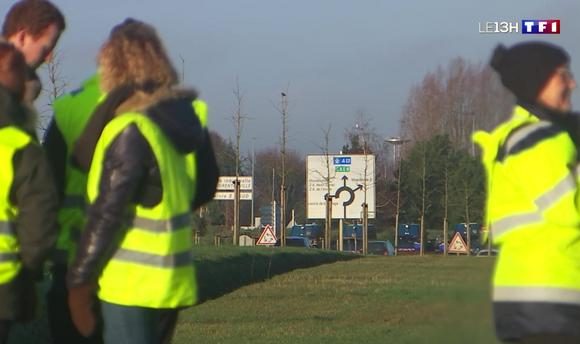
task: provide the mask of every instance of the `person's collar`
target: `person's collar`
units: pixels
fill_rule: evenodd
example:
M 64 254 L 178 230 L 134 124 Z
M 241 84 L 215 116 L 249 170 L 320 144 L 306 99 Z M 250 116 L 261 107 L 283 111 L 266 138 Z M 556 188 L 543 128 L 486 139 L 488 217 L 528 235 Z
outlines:
M 524 108 L 532 114 L 537 117 L 543 120 L 556 121 L 563 119 L 570 114 L 567 112 L 563 112 L 548 108 L 539 104 L 525 101 L 519 99 L 516 104 Z

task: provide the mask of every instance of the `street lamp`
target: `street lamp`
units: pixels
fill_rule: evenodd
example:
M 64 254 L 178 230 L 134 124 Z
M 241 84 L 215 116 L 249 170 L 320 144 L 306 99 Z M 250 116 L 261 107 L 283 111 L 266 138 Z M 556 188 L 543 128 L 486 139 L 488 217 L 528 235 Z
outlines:
M 399 224 L 400 202 L 400 194 L 401 168 L 400 145 L 401 145 L 409 141 L 400 137 L 391 137 L 384 140 L 384 141 L 393 145 L 394 146 L 393 153 L 393 162 L 398 162 L 397 188 L 397 197 L 395 219 L 395 244 L 394 242 L 395 250 L 395 255 L 399 254 L 398 253 L 398 228 Z
M 363 245 L 362 249 L 363 255 L 368 255 L 368 215 L 367 192 L 368 187 L 367 184 L 367 175 L 368 163 L 367 152 L 368 154 L 367 145 L 367 141 L 364 129 L 357 122 L 354 127 L 359 131 L 359 145 L 361 142 L 361 136 L 362 138 L 362 145 L 365 162 L 364 171 L 364 201 L 362 205 L 363 223 L 362 243 Z M 355 241 L 356 244 L 356 238 Z

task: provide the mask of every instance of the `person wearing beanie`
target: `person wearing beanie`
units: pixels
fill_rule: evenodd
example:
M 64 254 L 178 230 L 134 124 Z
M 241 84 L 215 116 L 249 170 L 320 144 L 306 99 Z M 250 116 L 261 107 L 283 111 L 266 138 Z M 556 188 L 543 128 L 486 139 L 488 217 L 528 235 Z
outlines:
M 472 139 L 482 147 L 482 161 L 486 171 L 487 187 L 486 225 L 490 228 L 492 241 L 500 250 L 494 271 L 492 300 L 496 334 L 501 341 L 512 343 L 580 343 L 580 219 L 580 201 L 578 147 L 580 132 L 577 117 L 571 114 L 571 94 L 576 84 L 569 67 L 570 57 L 562 48 L 545 42 L 523 42 L 508 48 L 502 45 L 496 46 L 489 65 L 498 73 L 502 83 L 517 99 L 511 118 L 489 132 L 475 132 Z

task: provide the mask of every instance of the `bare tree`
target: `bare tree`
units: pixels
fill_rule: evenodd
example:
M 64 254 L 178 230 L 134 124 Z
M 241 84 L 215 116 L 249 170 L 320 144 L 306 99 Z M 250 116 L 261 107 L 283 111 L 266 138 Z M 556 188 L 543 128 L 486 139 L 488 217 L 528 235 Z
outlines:
M 322 129 L 323 135 L 324 144 L 320 147 L 322 151 L 325 158 L 325 162 L 326 174 L 321 176 L 325 182 L 326 186 L 326 217 L 325 221 L 324 244 L 324 249 L 330 249 L 331 245 L 332 216 L 332 205 L 331 184 L 336 175 L 334 174 L 331 175 L 331 165 L 329 148 L 330 136 L 332 126 L 330 122 L 326 128 Z
M 67 83 L 61 72 L 62 68 L 62 55 L 60 51 L 56 50 L 53 53 L 52 57 L 45 65 L 43 69 L 46 74 L 46 82 L 42 90 L 45 95 L 46 93 L 47 103 L 45 107 L 39 111 L 40 115 L 38 123 L 38 129 L 43 132 L 47 130 L 47 126 L 52 116 L 52 108 L 55 100 L 64 94 L 66 90 Z
M 280 215 L 280 240 L 281 246 L 285 246 L 286 212 L 286 151 L 287 127 L 288 103 L 288 86 L 286 90 L 281 92 L 281 99 L 279 107 L 277 109 L 281 116 L 282 124 L 282 134 L 280 143 L 281 163 L 281 174 L 280 197 L 280 206 L 281 210 Z
M 489 129 L 501 121 L 508 113 L 514 102 L 513 97 L 503 89 L 498 79 L 487 65 L 470 63 L 462 58 L 456 58 L 450 61 L 446 69 L 439 67 L 433 72 L 427 73 L 419 85 L 413 87 L 410 92 L 408 100 L 404 108 L 401 123 L 401 135 L 416 142 L 425 141 L 438 134 L 447 134 L 455 145 L 461 148 L 470 149 L 474 153 L 474 146 L 471 140 L 471 133 L 476 129 L 480 128 Z

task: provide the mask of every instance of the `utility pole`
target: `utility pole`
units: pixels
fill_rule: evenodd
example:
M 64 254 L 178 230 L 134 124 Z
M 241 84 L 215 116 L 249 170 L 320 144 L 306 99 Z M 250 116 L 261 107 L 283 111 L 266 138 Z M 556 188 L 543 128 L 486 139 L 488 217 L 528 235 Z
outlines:
M 384 141 L 393 145 L 394 158 L 394 162 L 398 163 L 397 184 L 397 196 L 396 203 L 395 224 L 394 239 L 395 253 L 395 257 L 398 253 L 398 229 L 399 225 L 400 203 L 401 177 L 402 167 L 400 152 L 400 146 L 410 140 L 403 139 L 399 137 L 392 137 L 384 140 Z
M 252 137 L 252 189 L 251 210 L 251 224 L 252 228 L 255 227 L 255 223 L 254 204 L 254 189 L 255 183 L 254 179 L 255 175 L 255 137 Z
M 236 133 L 236 157 L 235 161 L 236 175 L 234 183 L 234 225 L 232 238 L 234 247 L 239 245 L 240 224 L 239 222 L 240 210 L 240 183 L 239 179 L 240 175 L 240 145 L 242 130 L 242 122 L 245 116 L 242 114 L 243 96 L 240 90 L 239 81 L 236 77 L 236 86 L 233 91 L 235 98 L 235 103 L 236 109 L 232 119 L 233 120 Z
M 360 137 L 362 137 L 363 152 L 365 161 L 364 172 L 364 200 L 362 206 L 363 229 L 362 238 L 363 243 L 362 247 L 363 255 L 368 255 L 368 212 L 367 195 L 367 191 L 368 187 L 367 182 L 368 159 L 367 154 L 367 140 L 365 130 L 367 128 L 363 128 L 356 124 L 356 128 L 360 131 L 359 141 L 360 143 Z
M 286 214 L 286 175 L 285 164 L 286 156 L 287 116 L 288 104 L 287 95 L 285 92 L 281 92 L 281 106 L 280 111 L 282 118 L 282 127 L 281 150 L 281 166 L 282 170 L 281 174 L 280 197 L 280 205 L 281 209 L 280 216 L 280 237 L 281 246 L 284 247 L 285 243 L 286 232 L 285 234 L 286 220 L 285 216 Z

